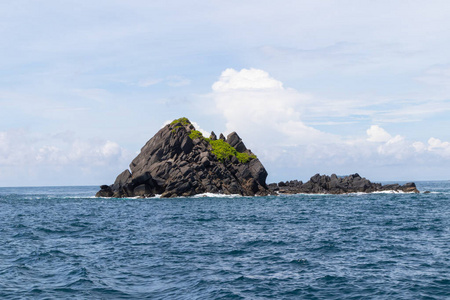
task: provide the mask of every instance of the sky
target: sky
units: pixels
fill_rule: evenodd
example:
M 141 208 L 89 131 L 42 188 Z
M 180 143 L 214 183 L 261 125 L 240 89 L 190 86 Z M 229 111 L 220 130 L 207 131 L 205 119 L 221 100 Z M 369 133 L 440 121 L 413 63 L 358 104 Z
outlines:
M 167 121 L 187 116 L 201 131 L 227 134 L 235 130 L 269 172 L 268 183 L 294 179 L 307 180 L 316 173 L 343 175 L 357 173 L 373 181 L 450 180 L 450 1 L 323 0 L 319 1 L 233 1 L 137 1 L 78 1 L 41 1 L 5 0 L 0 3 L 0 186 L 100 185 L 112 183 L 117 175 L 126 168 L 142 147 Z

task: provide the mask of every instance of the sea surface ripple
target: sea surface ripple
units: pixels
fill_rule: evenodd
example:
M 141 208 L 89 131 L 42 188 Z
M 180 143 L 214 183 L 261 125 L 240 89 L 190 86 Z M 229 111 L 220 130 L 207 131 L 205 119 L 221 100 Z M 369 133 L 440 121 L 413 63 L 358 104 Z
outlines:
M 430 190 L 427 194 L 398 194 L 304 195 L 257 197 L 207 197 L 164 199 L 114 199 L 92 198 L 97 187 L 66 187 L 0 188 L 0 299 L 450 299 L 450 181 L 416 183 L 421 191 Z

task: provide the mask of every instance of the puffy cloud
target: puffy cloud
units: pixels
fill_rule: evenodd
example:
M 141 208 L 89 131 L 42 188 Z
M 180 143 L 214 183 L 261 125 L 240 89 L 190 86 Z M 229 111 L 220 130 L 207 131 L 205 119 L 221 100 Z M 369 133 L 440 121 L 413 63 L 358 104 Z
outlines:
M 281 82 L 270 77 L 268 73 L 262 70 L 256 69 L 242 69 L 240 72 L 230 68 L 223 71 L 218 81 L 213 84 L 212 89 L 217 92 L 227 92 L 231 90 L 283 90 L 283 86 Z
M 245 69 L 238 71 L 231 69 L 227 69 L 221 75 L 218 81 L 213 84 L 213 98 L 218 109 L 226 119 L 226 126 L 228 131 L 237 131 L 245 137 L 251 137 L 255 143 L 258 139 L 269 143 L 268 148 L 275 140 L 277 144 L 282 143 L 287 146 L 307 143 L 323 139 L 326 134 L 304 124 L 301 119 L 302 103 L 309 97 L 300 93 L 293 89 L 285 88 L 281 82 L 273 78 L 266 71 L 255 69 Z
M 428 145 L 426 145 L 422 142 L 418 141 L 408 141 L 405 137 L 398 135 L 394 137 L 382 128 L 377 125 L 372 125 L 367 131 L 368 136 L 367 140 L 371 142 L 376 142 L 382 144 L 377 147 L 378 154 L 385 156 L 393 156 L 399 160 L 411 157 L 418 154 L 422 155 L 426 154 L 436 155 L 439 157 L 450 158 L 450 142 L 444 142 L 439 139 L 432 137 L 428 139 Z
M 417 153 L 424 153 L 427 149 L 427 148 L 424 143 L 420 142 L 415 142 L 411 144 L 413 145 L 412 146 Z
M 393 138 L 391 138 L 377 148 L 379 154 L 389 156 L 393 156 L 397 159 L 400 160 L 406 158 L 411 152 L 408 143 L 406 142 L 404 137 L 398 135 Z
M 392 156 L 400 160 L 406 157 L 412 153 L 412 149 L 415 148 L 413 144 L 411 145 L 406 142 L 404 137 L 397 135 L 394 137 L 381 127 L 377 125 L 373 125 L 366 131 L 368 138 L 367 136 L 367 141 L 380 144 L 377 148 L 378 154 L 385 156 Z M 417 143 L 415 147 L 420 147 Z
M 450 158 L 450 142 L 444 142 L 439 139 L 431 137 L 428 141 L 428 151 L 436 153 L 444 157 Z
M 371 142 L 386 142 L 388 141 L 393 137 L 383 129 L 377 125 L 373 125 L 366 131 L 368 136 L 367 140 Z

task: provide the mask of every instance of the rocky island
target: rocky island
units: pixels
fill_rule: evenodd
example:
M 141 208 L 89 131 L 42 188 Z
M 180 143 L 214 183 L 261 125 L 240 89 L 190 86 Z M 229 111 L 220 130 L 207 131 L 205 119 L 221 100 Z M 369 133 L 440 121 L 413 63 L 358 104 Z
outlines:
M 236 194 L 246 196 L 261 196 L 281 194 L 314 193 L 337 194 L 360 192 L 366 193 L 390 190 L 408 192 L 418 192 L 414 183 L 409 183 L 402 186 L 397 184 L 383 186 L 378 183 L 373 183 L 357 174 L 344 177 L 339 177 L 334 174 L 330 176 L 316 174 L 306 183 L 296 180 L 266 185 L 267 172 L 255 154 L 247 148 L 237 133 L 233 132 L 226 137 L 221 133 L 218 138 L 213 131 L 208 139 L 199 132 L 187 118 L 180 118 L 163 127 L 144 145 L 136 158 L 131 162 L 130 167 L 119 174 L 113 185 L 102 185 L 95 197 L 152 197 L 158 194 L 162 197 L 168 197 L 189 196 L 206 193 Z
M 199 130 L 198 132 L 187 118 L 180 118 L 165 126 L 143 146 L 140 153 L 130 164 L 130 170 L 126 170 L 119 174 L 112 185 L 102 185 L 96 197 L 151 197 L 158 193 L 163 197 L 190 196 L 197 194 L 210 193 L 237 194 L 247 196 L 259 195 L 263 196 L 271 193 L 266 184 L 267 171 L 256 156 L 247 148 L 237 133 L 233 132 L 226 137 L 221 134 L 218 139 L 213 131 L 209 138 L 205 138 Z

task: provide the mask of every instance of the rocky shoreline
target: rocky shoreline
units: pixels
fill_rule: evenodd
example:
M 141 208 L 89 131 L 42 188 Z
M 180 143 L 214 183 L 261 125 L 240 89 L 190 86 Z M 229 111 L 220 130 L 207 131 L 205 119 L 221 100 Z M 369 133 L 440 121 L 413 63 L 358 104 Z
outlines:
M 204 193 L 235 194 L 246 196 L 261 196 L 283 194 L 312 193 L 337 194 L 360 192 L 370 193 L 388 190 L 419 193 L 414 183 L 386 185 L 371 182 L 357 174 L 344 177 L 339 177 L 334 174 L 330 176 L 317 174 L 305 183 L 296 180 L 266 185 L 267 172 L 255 154 L 247 148 L 237 133 L 233 132 L 226 137 L 221 133 L 218 139 L 213 131 L 208 139 L 198 132 L 187 118 L 180 118 L 163 127 L 142 148 L 140 154 L 130 163 L 130 168 L 118 175 L 114 183 L 110 185 L 102 185 L 100 190 L 96 193 L 96 197 L 154 197 L 157 193 L 164 197 L 191 196 Z
M 343 177 L 338 177 L 335 173 L 330 176 L 317 174 L 312 177 L 309 181 L 305 183 L 295 180 L 269 184 L 268 187 L 271 191 L 280 194 L 336 194 L 359 193 L 369 193 L 390 191 L 412 193 L 419 193 L 414 182 L 410 182 L 403 185 L 393 184 L 383 185 L 379 183 L 373 183 L 369 180 L 360 176 L 360 175 L 356 173 L 351 175 Z

